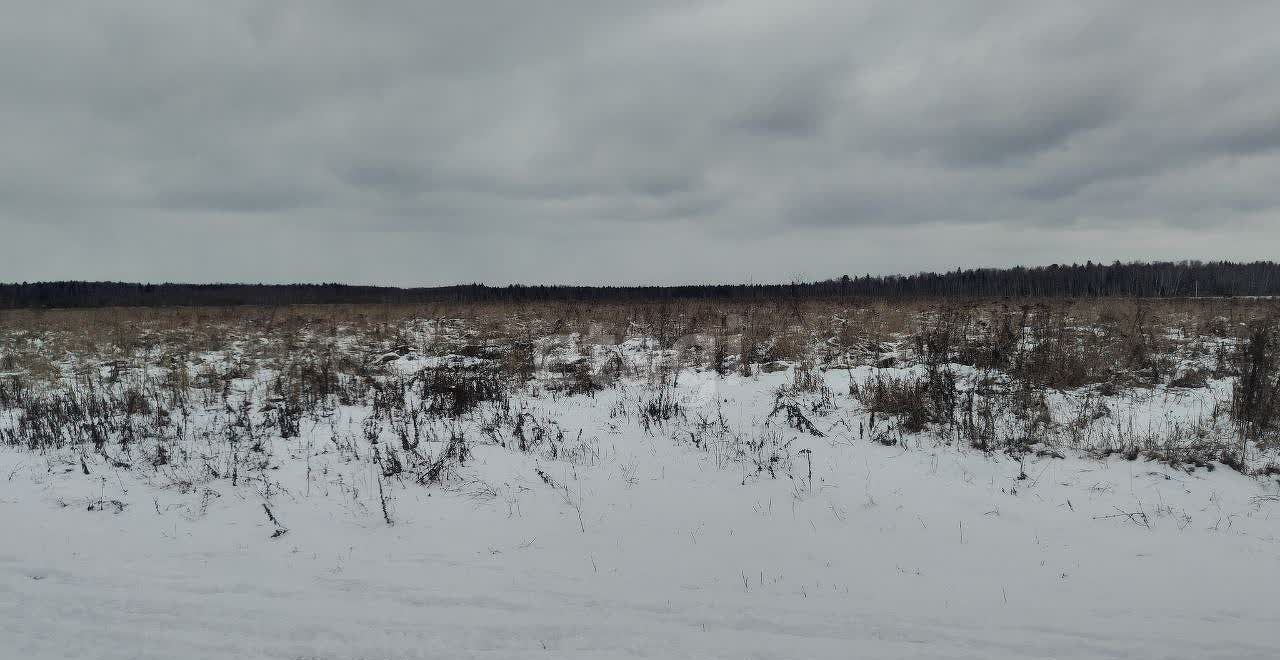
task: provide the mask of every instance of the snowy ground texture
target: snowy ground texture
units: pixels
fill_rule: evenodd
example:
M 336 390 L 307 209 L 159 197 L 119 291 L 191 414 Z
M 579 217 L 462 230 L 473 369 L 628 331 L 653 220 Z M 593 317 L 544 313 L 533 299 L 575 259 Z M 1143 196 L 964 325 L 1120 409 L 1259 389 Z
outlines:
M 689 370 L 671 394 L 686 406 L 681 423 L 647 429 L 629 412 L 647 385 L 626 382 L 591 396 L 528 395 L 508 403 L 563 438 L 555 457 L 481 442 L 441 486 L 380 477 L 376 466 L 338 450 L 333 427 L 361 428 L 356 412 L 337 410 L 332 425 L 268 443 L 267 482 L 176 479 L 166 468 L 124 469 L 92 454 L 83 466 L 63 453 L 0 449 L 0 655 L 9 658 L 271 658 L 345 660 L 387 658 L 1280 658 L 1280 503 L 1275 483 L 1223 468 L 1184 470 L 1145 460 L 1097 459 L 1069 449 L 1060 457 L 979 452 L 921 438 L 886 446 L 863 438 L 866 417 L 846 394 L 813 417 L 822 435 L 797 431 L 769 415 L 791 371 L 719 378 Z M 710 416 L 721 420 L 718 438 L 764 428 L 758 462 L 741 455 L 741 443 L 714 447 L 680 438 Z M 1146 406 L 1194 412 L 1184 395 L 1162 390 L 1147 395 Z M 833 392 L 847 387 L 849 373 L 832 370 L 823 375 Z

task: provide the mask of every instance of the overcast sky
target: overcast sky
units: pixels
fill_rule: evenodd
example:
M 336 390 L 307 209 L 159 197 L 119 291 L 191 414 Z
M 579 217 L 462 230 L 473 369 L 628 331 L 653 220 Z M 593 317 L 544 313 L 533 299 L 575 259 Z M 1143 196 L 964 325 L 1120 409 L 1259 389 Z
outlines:
M 357 1 L 148 0 L 0 2 L 0 280 L 105 279 L 152 281 L 337 281 L 415 285 L 463 281 L 605 283 L 760 282 L 973 266 L 1123 259 L 1251 259 L 1280 257 L 1280 2 L 887 2 L 575 0 Z

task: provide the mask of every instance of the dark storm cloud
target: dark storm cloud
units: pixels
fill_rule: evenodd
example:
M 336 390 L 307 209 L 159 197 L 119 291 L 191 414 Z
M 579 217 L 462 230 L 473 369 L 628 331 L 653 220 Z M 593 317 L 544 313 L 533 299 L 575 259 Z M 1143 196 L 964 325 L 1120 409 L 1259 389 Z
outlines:
M 782 278 L 1049 259 L 1272 256 L 1280 245 L 1280 41 L 1273 34 L 1280 7 L 1267 3 L 774 2 L 627 2 L 602 0 L 434 2 L 124 0 L 120 2 L 6 3 L 0 38 L 0 235 L 0 279 L 115 277 L 134 279 L 336 279 L 420 283 L 466 280 L 678 281 Z M 156 255 L 197 243 L 221 257 L 168 261 Z

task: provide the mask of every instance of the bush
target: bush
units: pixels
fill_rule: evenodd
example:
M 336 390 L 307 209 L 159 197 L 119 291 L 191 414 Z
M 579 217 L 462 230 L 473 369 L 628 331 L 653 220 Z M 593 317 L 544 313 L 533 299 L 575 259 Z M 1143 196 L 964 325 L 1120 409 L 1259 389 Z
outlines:
M 1273 319 L 1268 321 L 1255 323 L 1251 328 L 1248 339 L 1241 347 L 1237 356 L 1239 375 L 1233 388 L 1231 412 L 1240 429 L 1243 438 L 1259 442 L 1273 434 L 1280 419 L 1280 328 Z

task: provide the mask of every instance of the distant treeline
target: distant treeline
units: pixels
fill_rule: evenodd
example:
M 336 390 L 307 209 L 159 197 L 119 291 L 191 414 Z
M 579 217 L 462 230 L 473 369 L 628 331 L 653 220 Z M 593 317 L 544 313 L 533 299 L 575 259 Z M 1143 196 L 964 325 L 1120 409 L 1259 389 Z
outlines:
M 323 284 L 150 284 L 70 281 L 0 284 L 0 308 L 71 308 L 121 306 L 199 306 L 469 302 L 539 302 L 548 301 L 627 302 L 697 299 L 737 301 L 855 297 L 893 299 L 945 297 L 1092 297 L 1267 296 L 1280 295 L 1280 264 L 1268 261 L 1247 263 L 1189 261 L 1054 265 L 1039 267 L 987 268 L 904 275 L 845 277 L 810 283 L 746 285 L 713 285 L 596 287 L 543 285 L 490 286 L 477 284 L 419 288 L 404 288 Z

